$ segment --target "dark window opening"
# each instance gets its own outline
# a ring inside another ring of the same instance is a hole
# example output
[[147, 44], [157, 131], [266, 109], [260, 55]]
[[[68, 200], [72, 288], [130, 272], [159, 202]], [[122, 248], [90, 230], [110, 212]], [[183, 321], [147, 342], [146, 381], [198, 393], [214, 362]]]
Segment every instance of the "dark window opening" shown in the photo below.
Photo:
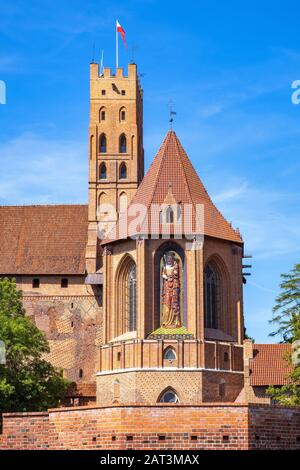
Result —
[[106, 166], [103, 162], [103, 164], [101, 164], [100, 169], [100, 173], [99, 175], [100, 179], [107, 179], [107, 173]]
[[126, 179], [127, 177], [127, 168], [125, 163], [122, 163], [120, 167], [120, 179]]
[[102, 110], [100, 114], [100, 117], [101, 121], [105, 121], [106, 115], [104, 110]]
[[67, 288], [68, 286], [68, 280], [67, 278], [63, 278], [62, 280], [61, 278], [61, 288]]
[[126, 92], [125, 90], [122, 90], [121, 93], [123, 96], [127, 93]]
[[105, 134], [101, 134], [99, 141], [99, 148], [101, 153], [106, 153], [107, 149], [107, 140]]
[[104, 95], [106, 95], [106, 90], [101, 90], [101, 94]]
[[82, 378], [83, 376], [83, 369], [79, 369], [79, 378]]
[[121, 121], [125, 121], [126, 117], [126, 115], [125, 110], [122, 110], [121, 113]]
[[228, 362], [229, 360], [229, 356], [228, 352], [225, 352], [224, 355], [224, 362]]
[[36, 278], [32, 280], [32, 288], [39, 288], [40, 286], [40, 279]]
[[123, 133], [120, 137], [119, 146], [119, 152], [122, 153], [126, 153], [127, 149], [126, 137]]

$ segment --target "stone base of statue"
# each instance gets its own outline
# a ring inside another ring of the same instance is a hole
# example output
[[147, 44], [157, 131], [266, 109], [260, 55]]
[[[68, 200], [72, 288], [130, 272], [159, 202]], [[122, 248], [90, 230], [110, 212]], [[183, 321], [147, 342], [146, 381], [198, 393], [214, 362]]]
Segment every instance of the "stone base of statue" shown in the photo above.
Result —
[[172, 339], [177, 340], [192, 340], [194, 339], [194, 335], [188, 331], [185, 327], [165, 326], [164, 327], [160, 327], [151, 333], [148, 337], [148, 339], [163, 340], [168, 339], [168, 340]]

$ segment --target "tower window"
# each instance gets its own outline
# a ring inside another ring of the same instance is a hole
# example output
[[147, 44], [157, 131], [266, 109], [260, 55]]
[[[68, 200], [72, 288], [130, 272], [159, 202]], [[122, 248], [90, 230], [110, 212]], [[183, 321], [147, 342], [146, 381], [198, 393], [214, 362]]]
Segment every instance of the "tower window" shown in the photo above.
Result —
[[99, 112], [99, 121], [105, 121], [106, 117], [106, 113], [105, 108], [101, 108]]
[[218, 290], [218, 280], [216, 272], [211, 265], [208, 264], [205, 269], [205, 327], [208, 328], [218, 329], [218, 321], [217, 310], [218, 304], [217, 300]]
[[79, 369], [79, 378], [82, 378], [83, 376], [83, 369]]
[[36, 278], [35, 277], [32, 281], [32, 288], [39, 288], [40, 286], [40, 279]]
[[126, 179], [127, 177], [127, 168], [125, 163], [122, 163], [120, 167], [120, 176], [119, 174], [120, 179]]
[[126, 95], [126, 91], [124, 90], [122, 90], [121, 93], [123, 96]]
[[99, 140], [99, 148], [101, 153], [106, 153], [107, 149], [107, 140], [105, 134], [101, 134]]
[[119, 144], [119, 152], [122, 153], [126, 153], [127, 149], [126, 137], [123, 133], [120, 137]]
[[100, 179], [106, 179], [107, 177], [107, 171], [106, 166], [103, 162], [100, 167], [100, 170], [99, 175]]
[[125, 108], [121, 108], [120, 111], [119, 117], [120, 121], [125, 121], [126, 119], [126, 112]]
[[68, 288], [68, 280], [67, 278], [63, 278], [62, 280], [61, 278], [61, 288]]
[[102, 95], [106, 95], [106, 90], [103, 90], [102, 88], [101, 93]]

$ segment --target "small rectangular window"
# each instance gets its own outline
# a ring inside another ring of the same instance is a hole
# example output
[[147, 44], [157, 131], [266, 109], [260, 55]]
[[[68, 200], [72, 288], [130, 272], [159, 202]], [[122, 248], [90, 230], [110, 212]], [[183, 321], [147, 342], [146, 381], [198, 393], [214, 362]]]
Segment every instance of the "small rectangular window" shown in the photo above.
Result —
[[106, 90], [102, 90], [101, 93], [102, 95], [106, 95]]
[[122, 90], [121, 93], [123, 96], [127, 93], [126, 92], [125, 90]]
[[68, 286], [68, 280], [67, 278], [63, 278], [62, 280], [61, 278], [61, 288], [67, 288]]
[[40, 279], [36, 278], [35, 277], [32, 281], [32, 288], [39, 288], [40, 286]]

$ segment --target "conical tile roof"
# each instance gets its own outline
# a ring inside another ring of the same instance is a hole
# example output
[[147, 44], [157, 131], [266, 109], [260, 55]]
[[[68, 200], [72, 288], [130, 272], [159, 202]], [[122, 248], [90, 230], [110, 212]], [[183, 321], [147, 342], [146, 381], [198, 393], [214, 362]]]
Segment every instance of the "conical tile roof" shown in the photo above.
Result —
[[[156, 205], [168, 204], [173, 200], [185, 210], [186, 205], [192, 206], [193, 229], [195, 230], [196, 206], [202, 204], [204, 209], [204, 234], [210, 236], [233, 241], [238, 243], [242, 243], [241, 237], [238, 231], [234, 230], [218, 210], [213, 203], [174, 131], [169, 131], [166, 136], [159, 150], [128, 208], [127, 214], [120, 217], [116, 234], [116, 238], [119, 239], [119, 231], [127, 216], [129, 223], [131, 219], [130, 213], [134, 205], [139, 204], [144, 205], [147, 209], [147, 214], [136, 234], [144, 235], [150, 232], [150, 225], [153, 233], [153, 227], [155, 227], [155, 233], [161, 233], [161, 228], [159, 220], [155, 223], [154, 218], [151, 214], [151, 206]], [[102, 242], [106, 243], [112, 239]]]

